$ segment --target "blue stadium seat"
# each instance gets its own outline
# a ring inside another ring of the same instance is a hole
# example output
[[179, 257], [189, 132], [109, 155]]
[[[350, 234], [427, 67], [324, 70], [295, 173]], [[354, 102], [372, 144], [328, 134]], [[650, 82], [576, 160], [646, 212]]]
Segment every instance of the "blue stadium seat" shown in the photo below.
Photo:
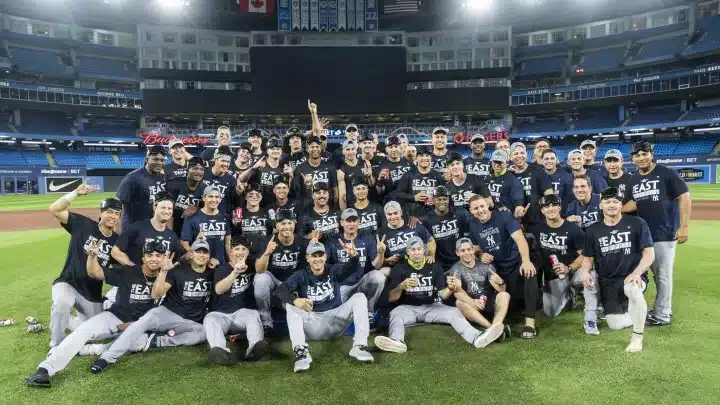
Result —
[[629, 65], [654, 62], [674, 59], [678, 53], [682, 52], [686, 45], [687, 39], [687, 33], [685, 32], [681, 35], [672, 37], [653, 40], [643, 43], [638, 53], [627, 61], [626, 64]]
[[550, 58], [528, 59], [523, 62], [523, 67], [521, 71], [521, 75], [531, 75], [553, 73], [561, 73], [564, 71], [567, 61], [567, 57], [548, 57]]
[[136, 74], [130, 63], [122, 60], [96, 57], [82, 56], [78, 56], [77, 61], [78, 72], [82, 77], [106, 79], [107, 80], [132, 80], [136, 79]]
[[586, 72], [600, 71], [617, 68], [624, 57], [626, 49], [623, 45], [622, 47], [616, 47], [593, 51], [584, 51], [583, 61], [577, 66], [582, 68]]
[[563, 120], [549, 119], [546, 120], [542, 119], [537, 119], [533, 122], [525, 121], [521, 121], [516, 124], [517, 133], [529, 133], [552, 132], [564, 131], [566, 129], [566, 125]]
[[59, 167], [71, 167], [84, 166], [87, 164], [84, 152], [67, 152], [57, 151], [53, 153], [54, 159]]
[[688, 56], [707, 52], [715, 49], [720, 48], [720, 16], [714, 16], [710, 17], [707, 17], [697, 21], [696, 26], [696, 30], [702, 30], [705, 32], [698, 41], [688, 47], [683, 53], [684, 56]]
[[599, 110], [595, 111], [580, 111], [577, 119], [571, 122], [576, 130], [582, 130], [600, 128], [607, 128], [616, 127], [619, 125], [616, 111], [612, 110]]
[[141, 152], [120, 152], [119, 154], [120, 164], [124, 167], [138, 168], [144, 165], [144, 161], [145, 155]]
[[36, 151], [23, 151], [22, 154], [27, 162], [28, 165], [34, 167], [46, 167], [50, 165], [44, 152]]
[[0, 160], [3, 165], [22, 167], [27, 166], [28, 164], [25, 158], [21, 152], [11, 151], [0, 151]]
[[705, 107], [697, 107], [691, 110], [683, 119], [683, 121], [704, 120], [720, 120], [720, 106], [709, 106]]
[[631, 118], [627, 126], [644, 125], [650, 125], [658, 123], [674, 122], [683, 113], [679, 110], [679, 106], [666, 106], [654, 108], [640, 109], [636, 115]]
[[40, 73], [64, 77], [74, 77], [74, 69], [61, 61], [61, 54], [49, 51], [44, 51], [11, 46], [10, 50], [12, 62], [17, 65], [20, 71], [30, 73]]
[[49, 111], [21, 110], [21, 126], [17, 126], [17, 130], [22, 133], [34, 133], [52, 135], [71, 135], [71, 121], [64, 112]]
[[116, 167], [118, 166], [113, 157], [110, 153], [90, 152], [86, 154], [86, 160], [88, 168], [101, 168]]
[[710, 154], [717, 143], [719, 138], [712, 137], [714, 138], [695, 139], [688, 141], [683, 141], [679, 143], [677, 147], [674, 151], [674, 155], [705, 155]]

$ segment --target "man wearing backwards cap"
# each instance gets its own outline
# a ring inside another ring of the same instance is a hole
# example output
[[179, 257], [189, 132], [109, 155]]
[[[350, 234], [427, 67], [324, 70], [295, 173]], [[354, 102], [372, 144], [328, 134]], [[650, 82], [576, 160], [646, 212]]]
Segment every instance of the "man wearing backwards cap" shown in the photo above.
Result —
[[406, 224], [403, 218], [402, 208], [397, 201], [392, 201], [385, 204], [384, 211], [388, 223], [378, 233], [381, 239], [384, 240], [387, 247], [385, 255], [385, 266], [393, 266], [404, 258], [407, 240], [415, 236], [420, 237], [423, 242], [427, 244], [428, 248], [428, 259], [430, 263], [435, 263], [436, 243], [432, 236], [422, 224], [418, 224], [413, 228]]
[[125, 229], [134, 222], [152, 217], [154, 198], [157, 193], [165, 190], [166, 177], [163, 171], [163, 167], [167, 153], [166, 149], [160, 145], [155, 145], [146, 150], [145, 166], [135, 170], [125, 176], [118, 187], [117, 197], [123, 204], [123, 208], [122, 229]]
[[355, 197], [355, 202], [352, 207], [357, 211], [360, 219], [359, 230], [365, 232], [374, 233], [379, 229], [385, 225], [385, 217], [382, 206], [368, 200], [369, 188], [367, 180], [363, 177], [357, 177], [353, 180], [352, 187], [352, 191]]
[[369, 161], [365, 161], [359, 162], [357, 156], [357, 143], [350, 141], [345, 141], [342, 145], [342, 149], [345, 155], [345, 159], [337, 171], [339, 199], [339, 205], [342, 210], [354, 204], [355, 200], [351, 187], [354, 179], [359, 177], [366, 178], [366, 173], [371, 173], [372, 169]]
[[421, 146], [418, 151], [418, 161], [417, 170], [403, 176], [397, 186], [395, 193], [389, 197], [392, 200], [396, 200], [404, 204], [408, 204], [407, 209], [408, 215], [419, 217], [424, 215], [432, 210], [432, 193], [436, 187], [445, 183], [441, 173], [432, 169], [432, 152], [427, 146]]
[[206, 241], [210, 247], [210, 260], [208, 265], [211, 269], [222, 263], [226, 263], [226, 256], [230, 250], [231, 229], [230, 218], [219, 212], [218, 208], [221, 197], [219, 189], [213, 186], [207, 186], [203, 192], [203, 198], [204, 206], [196, 213], [185, 221], [181, 235], [181, 242], [185, 250], [189, 252], [191, 242], [201, 238]]
[[387, 201], [389, 196], [394, 192], [397, 184], [406, 173], [411, 171], [415, 168], [414, 164], [405, 158], [402, 149], [402, 142], [400, 137], [396, 136], [391, 136], [386, 139], [386, 148], [387, 158], [378, 166], [377, 171], [378, 172], [376, 186], [378, 193], [378, 198], [376, 202]]
[[306, 339], [317, 340], [328, 340], [342, 335], [350, 324], [354, 322], [355, 328], [352, 348], [348, 354], [362, 362], [373, 362], [373, 357], [367, 350], [367, 342], [370, 330], [368, 321], [367, 298], [361, 293], [354, 294], [345, 303], [341, 302], [340, 286], [347, 278], [356, 272], [359, 265], [356, 248], [352, 242], [348, 243], [340, 242], [349, 259], [346, 263], [329, 265], [325, 262], [327, 258], [324, 245], [312, 240], [306, 250], [307, 268], [300, 269], [276, 289], [276, 296], [284, 303], [287, 313], [287, 322], [292, 346], [295, 353], [294, 372], [309, 370], [312, 361]]
[[389, 287], [389, 302], [397, 306], [390, 312], [389, 337], [379, 336], [375, 337], [375, 345], [382, 350], [397, 353], [403, 353], [407, 351], [407, 347], [404, 341], [406, 326], [423, 323], [450, 324], [467, 342], [473, 344], [477, 348], [483, 348], [496, 339], [491, 338], [494, 333], [483, 333], [472, 327], [462, 314], [458, 308], [443, 305], [442, 300], [447, 299], [452, 293], [447, 287], [444, 273], [439, 263], [429, 263], [426, 256], [426, 246], [420, 237], [412, 237], [407, 242], [407, 252], [408, 260], [393, 267], [390, 278]]
[[286, 154], [283, 158], [283, 163], [288, 163], [294, 171], [299, 165], [307, 160], [307, 157], [304, 151], [303, 144], [304, 136], [302, 131], [297, 127], [290, 127], [286, 132], [283, 144]]
[[579, 176], [587, 174], [591, 181], [592, 185], [592, 192], [599, 195], [604, 189], [608, 187], [605, 179], [602, 174], [597, 170], [586, 170], [583, 164], [584, 159], [582, 151], [577, 149], [569, 151], [567, 160], [569, 168], [573, 176]]
[[251, 361], [259, 360], [265, 353], [267, 345], [264, 341], [263, 327], [256, 306], [253, 291], [254, 266], [248, 266], [250, 242], [246, 236], [239, 235], [232, 238], [229, 263], [220, 265], [214, 272], [214, 295], [212, 300], [211, 311], [205, 316], [203, 323], [210, 348], [209, 357], [210, 361], [216, 364], [227, 365], [235, 364], [237, 357], [232, 355], [227, 345], [226, 334], [244, 333], [248, 341], [248, 347], [243, 357], [244, 360]]
[[321, 182], [313, 184], [312, 192], [313, 206], [301, 220], [302, 225], [302, 230], [304, 234], [312, 233], [318, 236], [314, 239], [319, 239], [325, 242], [328, 236], [337, 233], [339, 229], [340, 211], [328, 205], [329, 201], [329, 193], [327, 183]]
[[511, 173], [507, 171], [508, 161], [508, 155], [506, 151], [496, 149], [492, 155], [492, 172], [488, 181], [488, 188], [492, 197], [495, 209], [504, 209], [519, 214], [523, 207], [524, 198], [524, 193], [521, 182]]
[[172, 157], [172, 161], [164, 166], [163, 170], [169, 180], [176, 177], [185, 178], [187, 174], [187, 161], [193, 156], [187, 152], [181, 139], [177, 138], [173, 138], [169, 142], [167, 147]]
[[[125, 323], [134, 322], [155, 306], [155, 301], [151, 296], [152, 285], [159, 271], [164, 255], [164, 247], [155, 241], [148, 242], [143, 248], [143, 265], [114, 267], [110, 269], [102, 267], [98, 257], [101, 245], [96, 240], [89, 246], [86, 275], [94, 280], [107, 283], [118, 287], [117, 300], [111, 307], [87, 320], [63, 340], [61, 344], [49, 352], [47, 358], [39, 364], [36, 372], [24, 380], [31, 386], [50, 388], [51, 384], [50, 377], [63, 370], [78, 353], [99, 355], [110, 345], [100, 344], [85, 344], [89, 342], [114, 338], [120, 333], [118, 326]], [[133, 350], [141, 350], [147, 342], [147, 336], [139, 336], [133, 344]]]
[[491, 166], [490, 160], [485, 155], [485, 137], [481, 134], [475, 134], [472, 136], [470, 145], [471, 151], [471, 155], [463, 159], [463, 163], [465, 167], [465, 171], [469, 174], [481, 177], [485, 181], [487, 181], [490, 174]]
[[[52, 284], [52, 306], [50, 315], [51, 347], [57, 346], [65, 337], [66, 329], [74, 330], [84, 321], [102, 311], [102, 282], [88, 276], [86, 266], [88, 248], [94, 243], [98, 244], [98, 260], [103, 268], [107, 268], [110, 261], [110, 252], [119, 237], [113, 230], [119, 221], [122, 210], [122, 203], [114, 198], [104, 199], [101, 204], [99, 221], [69, 211], [70, 204], [79, 196], [84, 196], [93, 189], [84, 182], [73, 191], [66, 194], [51, 204], [48, 209], [70, 235], [69, 248], [61, 274]], [[72, 316], [73, 307], [77, 312], [77, 317]]]
[[273, 232], [273, 220], [269, 217], [268, 210], [260, 207], [263, 197], [259, 184], [250, 183], [246, 189], [245, 194], [245, 201], [246, 205], [242, 211], [242, 216], [238, 225], [233, 231], [233, 236], [237, 234], [241, 234], [249, 238], [251, 246], [249, 247], [251, 252], [251, 257], [255, 257], [256, 253], [262, 253], [257, 250], [263, 248]]
[[293, 172], [289, 164], [282, 166], [281, 159], [282, 149], [280, 138], [270, 138], [267, 143], [267, 158], [263, 157], [254, 164], [251, 169], [245, 171], [239, 176], [239, 181], [245, 183], [245, 182], [258, 183], [262, 186], [263, 206], [270, 204], [273, 196], [273, 187], [280, 176], [284, 174], [288, 176], [292, 179]]
[[268, 242], [262, 254], [257, 260], [255, 266], [257, 272], [254, 282], [254, 292], [263, 325], [268, 336], [272, 330], [273, 324], [270, 310], [272, 293], [278, 285], [287, 280], [297, 269], [306, 266], [304, 253], [308, 243], [307, 239], [296, 233], [296, 215], [292, 211], [281, 209], [275, 215], [275, 235]]
[[621, 152], [617, 149], [611, 149], [606, 152], [603, 163], [607, 173], [606, 179], [608, 186], [617, 188], [623, 195], [627, 195], [628, 191], [626, 187], [632, 173], [625, 172], [623, 169], [623, 157]]
[[229, 147], [222, 146], [216, 149], [214, 158], [212, 162], [212, 167], [206, 169], [202, 182], [209, 186], [214, 186], [220, 191], [221, 197], [220, 203], [218, 209], [224, 215], [228, 216], [232, 215], [232, 202], [233, 196], [239, 194], [238, 189], [238, 183], [235, 177], [228, 172], [232, 157], [232, 153]]
[[543, 221], [537, 201], [544, 195], [554, 194], [554, 190], [550, 178], [544, 170], [536, 165], [528, 165], [526, 147], [522, 142], [514, 142], [510, 148], [510, 155], [514, 165], [513, 175], [519, 180], [522, 185], [525, 196], [522, 209], [515, 213], [517, 218], [527, 227]]
[[290, 176], [283, 174], [276, 181], [273, 187], [273, 200], [268, 209], [268, 216], [274, 222], [276, 213], [281, 209], [285, 209], [293, 212], [296, 216], [300, 216], [302, 214], [300, 202], [294, 198], [290, 199], [290, 194], [292, 182]]
[[434, 211], [430, 212], [426, 217], [421, 218], [422, 223], [428, 230], [434, 239], [437, 246], [436, 256], [444, 270], [448, 270], [451, 266], [457, 262], [458, 258], [456, 254], [455, 244], [460, 238], [469, 234], [469, 225], [470, 217], [467, 211], [463, 209], [457, 210], [451, 207], [451, 197], [450, 192], [446, 186], [439, 186], [435, 189], [434, 196]]
[[248, 142], [242, 142], [239, 146], [235, 153], [235, 159], [231, 163], [230, 167], [228, 171], [231, 175], [237, 176], [243, 172], [251, 167], [250, 162], [252, 159], [252, 145]]
[[447, 188], [450, 193], [454, 207], [462, 210], [466, 210], [469, 199], [475, 195], [482, 195], [488, 202], [492, 207], [493, 202], [486, 184], [480, 177], [465, 173], [465, 167], [462, 160], [462, 156], [454, 152], [447, 154], [447, 170], [451, 177], [447, 183]]
[[648, 325], [662, 326], [671, 324], [673, 275], [676, 243], [685, 243], [688, 239], [688, 225], [691, 213], [691, 199], [688, 187], [677, 172], [665, 166], [654, 163], [654, 157], [651, 144], [645, 140], [632, 145], [632, 159], [638, 170], [629, 180], [627, 186], [628, 192], [626, 205], [622, 208], [624, 212], [631, 212], [636, 210], [638, 215], [647, 222], [654, 244], [656, 259], [652, 268], [655, 277], [657, 292], [654, 309], [649, 312]]
[[[93, 374], [101, 373], [108, 365], [116, 362], [122, 355], [134, 349], [134, 343], [147, 332], [151, 332], [143, 350], [160, 347], [189, 346], [200, 344], [206, 339], [202, 323], [212, 290], [214, 272], [207, 270], [210, 247], [203, 239], [195, 241], [191, 247], [193, 253], [188, 262], [179, 263], [173, 261], [174, 255], [166, 256], [151, 290], [151, 297], [156, 300], [162, 299], [161, 305], [150, 310], [136, 321], [131, 323], [127, 328], [94, 363], [90, 369]], [[174, 336], [157, 336], [156, 333], [160, 333], [175, 330]]]
[[607, 317], [608, 326], [615, 331], [632, 326], [632, 335], [630, 344], [626, 347], [626, 352], [638, 352], [642, 350], [643, 335], [647, 314], [647, 304], [643, 295], [647, 281], [646, 271], [650, 268], [655, 258], [655, 251], [649, 227], [641, 217], [627, 216], [621, 214], [623, 199], [616, 188], [608, 188], [601, 193], [601, 207], [603, 214], [603, 220], [589, 227], [586, 231], [585, 245], [582, 252], [584, 258], [579, 271], [584, 288], [599, 290]]
[[320, 158], [321, 148], [321, 141], [319, 137], [312, 136], [307, 139], [307, 144], [308, 160], [297, 167], [293, 177], [293, 186], [294, 196], [300, 201], [310, 201], [312, 197], [312, 187], [314, 183], [321, 182], [327, 183], [330, 194], [331, 205], [338, 201], [337, 180], [337, 172], [335, 167], [329, 162], [322, 162]]
[[[432, 143], [433, 145], [432, 158], [431, 168], [441, 174], [445, 174], [447, 162], [446, 156], [448, 152], [447, 145], [447, 137], [449, 133], [448, 129], [441, 127], [436, 127], [432, 133]], [[449, 178], [445, 178], [445, 180], [449, 180]]]
[[584, 161], [583, 164], [584, 168], [589, 171], [598, 171], [602, 177], [607, 177], [607, 171], [602, 164], [595, 164], [595, 159], [597, 152], [597, 146], [595, 141], [590, 139], [586, 139], [581, 143], [580, 148], [582, 152]]
[[187, 168], [187, 177], [177, 177], [168, 181], [165, 190], [175, 197], [173, 215], [173, 230], [179, 238], [180, 236], [185, 219], [196, 213], [200, 206], [202, 199], [202, 193], [206, 186], [202, 181], [204, 175], [205, 163], [203, 159], [199, 157], [193, 157], [188, 161]]

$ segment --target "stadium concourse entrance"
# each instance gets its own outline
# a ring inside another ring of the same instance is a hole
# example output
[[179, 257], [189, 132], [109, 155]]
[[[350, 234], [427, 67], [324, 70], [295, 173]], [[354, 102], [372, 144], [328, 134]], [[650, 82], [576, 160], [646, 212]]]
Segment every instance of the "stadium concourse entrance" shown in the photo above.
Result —
[[2, 175], [0, 178], [0, 194], [33, 194], [32, 183], [27, 176], [19, 175]]

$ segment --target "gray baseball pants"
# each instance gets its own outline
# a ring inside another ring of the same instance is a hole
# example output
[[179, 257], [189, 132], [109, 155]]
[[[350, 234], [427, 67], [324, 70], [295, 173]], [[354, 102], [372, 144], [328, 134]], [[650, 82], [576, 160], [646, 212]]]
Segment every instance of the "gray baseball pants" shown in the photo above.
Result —
[[206, 340], [205, 331], [202, 324], [184, 318], [163, 306], [159, 306], [152, 309], [139, 319], [131, 324], [100, 357], [109, 363], [115, 363], [119, 357], [130, 351], [136, 351], [134, 343], [144, 335], [147, 342], [147, 332], [166, 332], [173, 329], [175, 336], [160, 336], [157, 340], [157, 347], [190, 346], [200, 344]]
[[654, 307], [650, 312], [651, 315], [659, 320], [669, 322], [671, 319], [672, 309], [673, 272], [677, 241], [671, 241], [669, 242], [654, 242], [655, 260], [651, 266], [653, 273], [657, 291]]
[[313, 340], [328, 340], [340, 336], [353, 321], [355, 330], [353, 340], [354, 345], [367, 346], [369, 333], [368, 306], [367, 298], [362, 294], [356, 293], [339, 307], [323, 312], [306, 312], [290, 304], [285, 305], [287, 313], [287, 321], [292, 347], [307, 346], [306, 339]]
[[206, 337], [210, 347], [219, 347], [228, 351], [226, 335], [238, 333], [245, 333], [248, 341], [248, 345], [251, 346], [264, 339], [263, 327], [260, 318], [259, 312], [255, 310], [242, 308], [233, 313], [225, 313], [217, 311], [207, 314], [203, 321]]
[[579, 271], [574, 273], [572, 283], [573, 285], [583, 289], [584, 305], [584, 322], [590, 321], [597, 322], [597, 313], [600, 301], [599, 279], [595, 270], [591, 270], [590, 274], [593, 284], [593, 288], [586, 288], [583, 286]]
[[[103, 309], [101, 302], [92, 302], [88, 300], [76, 291], [69, 283], [59, 282], [52, 285], [52, 302], [50, 318], [50, 330], [51, 336], [50, 347], [54, 347], [60, 344], [65, 338], [67, 329], [74, 330], [87, 320], [100, 313]], [[74, 307], [77, 315], [73, 317], [72, 312]]]
[[362, 293], [367, 297], [368, 303], [368, 312], [372, 315], [375, 311], [375, 307], [383, 291], [386, 281], [386, 277], [381, 271], [373, 270], [364, 275], [355, 285], [344, 285], [340, 287], [341, 301], [345, 302], [353, 295], [357, 293]]
[[283, 283], [275, 277], [271, 272], [264, 272], [255, 275], [253, 285], [256, 302], [263, 326], [273, 327], [273, 323], [271, 314], [272, 294], [276, 287]]
[[433, 304], [417, 306], [407, 305], [401, 305], [397, 307], [390, 312], [389, 330], [389, 337], [404, 342], [406, 326], [414, 325], [418, 323], [435, 324], [450, 324], [460, 336], [469, 343], [473, 344], [474, 340], [482, 333], [473, 327], [458, 308], [449, 306], [439, 303], [433, 303]]
[[558, 316], [566, 305], [570, 298], [570, 290], [572, 283], [571, 279], [572, 275], [569, 275], [563, 279], [557, 278], [547, 281], [547, 290], [543, 292], [543, 310], [546, 316], [550, 317], [554, 317]]

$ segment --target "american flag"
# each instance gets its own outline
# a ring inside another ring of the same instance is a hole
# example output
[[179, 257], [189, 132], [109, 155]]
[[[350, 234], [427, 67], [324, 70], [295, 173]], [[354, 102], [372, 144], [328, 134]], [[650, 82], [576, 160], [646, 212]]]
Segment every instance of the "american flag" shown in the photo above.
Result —
[[422, 2], [419, 0], [384, 0], [384, 8], [383, 10], [385, 14], [402, 13], [407, 13], [418, 12]]

